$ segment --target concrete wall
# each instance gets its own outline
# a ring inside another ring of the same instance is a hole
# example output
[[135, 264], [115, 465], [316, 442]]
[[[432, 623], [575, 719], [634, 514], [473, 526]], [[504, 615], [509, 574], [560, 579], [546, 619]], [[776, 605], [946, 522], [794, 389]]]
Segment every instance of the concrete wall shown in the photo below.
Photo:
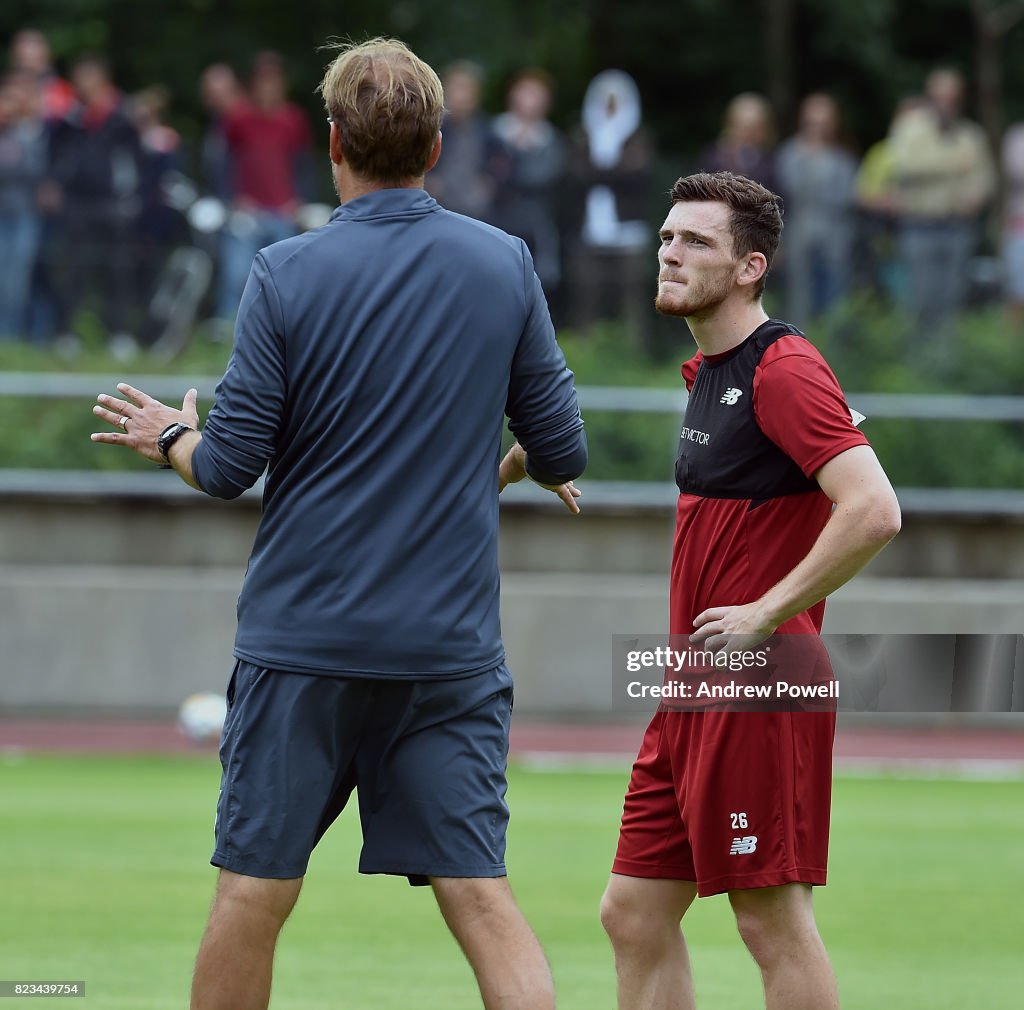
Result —
[[[118, 711], [140, 713], [172, 710], [191, 692], [223, 689], [230, 671], [235, 602], [260, 508], [257, 496], [222, 504], [188, 491], [164, 474], [141, 474], [68, 482], [27, 481], [0, 486], [0, 712]], [[502, 508], [503, 635], [517, 682], [517, 713], [595, 716], [609, 713], [611, 634], [656, 634], [665, 631], [673, 515], [670, 495], [653, 504], [630, 504], [614, 488], [587, 490], [584, 515], [573, 519], [534, 487], [514, 488]], [[827, 632], [1018, 633], [1024, 630], [1024, 526], [1016, 515], [971, 518], [909, 513], [900, 539], [867, 572], [837, 593], [829, 605]]]

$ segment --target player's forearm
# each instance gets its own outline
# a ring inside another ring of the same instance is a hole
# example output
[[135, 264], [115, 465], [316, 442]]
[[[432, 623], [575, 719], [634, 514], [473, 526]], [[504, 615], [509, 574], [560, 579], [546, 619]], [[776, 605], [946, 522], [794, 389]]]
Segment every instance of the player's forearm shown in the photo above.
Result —
[[572, 387], [570, 374], [564, 391], [565, 399], [560, 409], [533, 418], [527, 423], [518, 422], [510, 426], [526, 453], [525, 464], [528, 476], [540, 484], [557, 484], [576, 479], [585, 471], [588, 460], [588, 449], [584, 426]]
[[864, 568], [900, 530], [900, 510], [895, 497], [874, 497], [839, 503], [809, 553], [792, 571], [758, 601], [767, 615], [769, 624], [776, 627], [811, 607], [846, 583]]
[[[517, 442], [510, 449], [499, 465], [499, 491], [509, 484], [518, 482], [528, 476], [537, 483], [547, 487], [555, 486], [574, 480], [581, 475], [586, 466], [588, 449], [582, 429], [579, 430], [575, 447], [571, 451], [559, 456], [555, 464], [558, 469], [543, 469], [539, 467], [533, 455], [528, 455], [525, 449]], [[548, 457], [548, 466], [552, 465]]]
[[588, 447], [585, 434], [581, 425], [573, 434], [571, 444], [560, 446], [557, 452], [550, 450], [543, 454], [528, 451], [524, 463], [527, 474], [538, 483], [546, 485], [556, 485], [578, 478], [585, 470], [588, 460]]
[[186, 484], [199, 491], [203, 490], [195, 479], [191, 464], [194, 451], [202, 440], [202, 436], [199, 431], [185, 433], [172, 445], [168, 455], [169, 462], [175, 471]]

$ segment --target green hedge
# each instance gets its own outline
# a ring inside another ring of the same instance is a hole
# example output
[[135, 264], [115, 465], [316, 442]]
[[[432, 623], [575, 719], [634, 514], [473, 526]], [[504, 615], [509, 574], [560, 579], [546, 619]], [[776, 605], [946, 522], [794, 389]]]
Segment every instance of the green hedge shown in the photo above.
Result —
[[[1018, 329], [997, 310], [966, 316], [945, 350], [928, 337], [913, 335], [902, 317], [864, 300], [846, 303], [808, 334], [826, 355], [847, 392], [1024, 394], [1024, 344]], [[863, 427], [895, 483], [904, 486], [1015, 488], [1024, 485], [1024, 424], [868, 419]], [[0, 398], [0, 423], [9, 435], [0, 442], [0, 467], [101, 469], [126, 469], [149, 465], [126, 452], [90, 443], [88, 434], [96, 429], [89, 402]], [[559, 338], [580, 385], [624, 385], [682, 389], [678, 364], [693, 353], [694, 344], [682, 323], [673, 329], [660, 329], [657, 352], [639, 350], [619, 325], [607, 325], [587, 334], [565, 333]], [[679, 416], [587, 411], [586, 418], [592, 460], [587, 476], [593, 479], [672, 481]], [[0, 345], [0, 370], [69, 371], [125, 375], [161, 373], [216, 376], [223, 370], [229, 351], [228, 346], [198, 340], [172, 365], [159, 365], [140, 357], [129, 369], [113, 361], [96, 346], [70, 364], [51, 354], [16, 345]]]
[[[0, 429], [7, 433], [0, 441], [0, 468], [112, 470], [147, 469], [153, 466], [134, 454], [116, 447], [93, 444], [89, 437], [91, 432], [110, 429], [91, 414], [94, 400], [34, 400], [23, 397], [0, 397]], [[97, 337], [87, 342], [80, 355], [70, 362], [51, 352], [15, 343], [0, 343], [0, 371], [69, 372], [118, 376], [130, 381], [133, 375], [149, 374], [220, 375], [226, 364], [231, 347], [202, 340], [195, 340], [184, 355], [172, 363], [159, 363], [142, 354], [128, 366], [113, 359], [102, 347]], [[96, 393], [105, 392], [116, 394], [116, 388], [96, 389]]]

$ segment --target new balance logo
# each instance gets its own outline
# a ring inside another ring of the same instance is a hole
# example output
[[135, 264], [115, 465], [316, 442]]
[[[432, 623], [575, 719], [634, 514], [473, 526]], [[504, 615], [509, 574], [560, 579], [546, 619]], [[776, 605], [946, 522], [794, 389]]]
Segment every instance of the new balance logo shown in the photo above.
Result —
[[740, 837], [734, 837], [730, 849], [730, 855], [750, 854], [756, 852], [757, 842], [757, 836], [744, 836]]
[[734, 387], [729, 387], [720, 399], [720, 404], [735, 405], [742, 394], [742, 390]]

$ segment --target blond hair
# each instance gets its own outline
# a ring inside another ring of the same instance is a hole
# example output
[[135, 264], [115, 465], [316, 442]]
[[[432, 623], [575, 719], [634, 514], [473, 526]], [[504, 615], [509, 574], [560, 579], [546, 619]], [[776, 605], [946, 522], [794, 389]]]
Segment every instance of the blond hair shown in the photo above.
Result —
[[379, 182], [402, 182], [424, 175], [440, 127], [444, 108], [443, 88], [436, 72], [400, 41], [386, 38], [375, 38], [358, 44], [347, 43], [336, 47], [341, 51], [327, 68], [319, 89], [330, 119], [339, 129], [346, 162], [357, 175]]

